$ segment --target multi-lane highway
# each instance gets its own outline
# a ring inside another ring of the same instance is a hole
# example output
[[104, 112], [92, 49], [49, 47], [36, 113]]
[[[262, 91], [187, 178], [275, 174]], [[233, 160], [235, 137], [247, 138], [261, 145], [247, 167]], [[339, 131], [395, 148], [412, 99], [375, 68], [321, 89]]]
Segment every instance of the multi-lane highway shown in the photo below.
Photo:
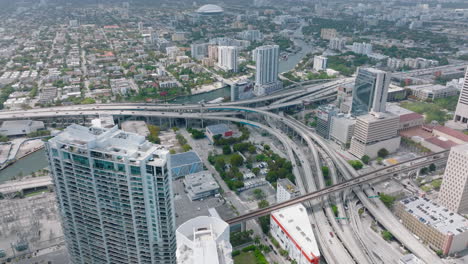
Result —
[[[90, 117], [108, 114], [115, 116], [132, 116], [182, 119], [215, 120], [235, 122], [239, 122], [267, 130], [275, 136], [283, 144], [292, 163], [297, 182], [304, 195], [289, 201], [242, 215], [227, 221], [231, 223], [248, 220], [297, 203], [304, 203], [311, 208], [311, 221], [317, 223], [316, 234], [321, 246], [323, 254], [329, 263], [374, 263], [373, 259], [361, 237], [356, 234], [356, 224], [352, 227], [340, 225], [334, 218], [328, 205], [328, 198], [334, 197], [340, 213], [344, 215], [343, 202], [339, 193], [345, 190], [353, 190], [367, 209], [379, 222], [393, 233], [397, 239], [411, 251], [429, 263], [438, 263], [439, 259], [413, 237], [409, 238], [404, 237], [406, 230], [386, 208], [378, 201], [373, 203], [368, 200], [366, 194], [357, 186], [374, 181], [387, 179], [393, 175], [405, 172], [437, 162], [445, 162], [448, 156], [448, 152], [437, 153], [426, 157], [419, 158], [359, 176], [343, 159], [327, 146], [328, 143], [318, 136], [306, 126], [294, 119], [270, 112], [270, 110], [302, 104], [304, 100], [321, 100], [335, 96], [336, 87], [353, 81], [346, 79], [308, 86], [260, 98], [238, 102], [211, 104], [186, 105], [112, 104], [85, 105], [45, 108], [22, 111], [0, 111], [0, 120], [17, 119], [50, 119], [73, 117]], [[332, 169], [333, 186], [325, 187], [323, 176], [320, 169], [323, 163], [327, 165]], [[298, 144], [278, 128], [285, 126], [307, 143], [307, 148], [303, 150]], [[256, 122], [237, 117], [241, 112], [246, 114], [253, 113], [262, 117], [264, 122], [260, 121]], [[340, 173], [346, 180], [338, 183], [335, 166]], [[325, 198], [325, 211], [320, 207], [324, 204], [312, 201], [319, 198]], [[337, 231], [338, 237], [329, 235], [333, 230]], [[254, 108], [245, 106], [263, 103], [258, 107]]]

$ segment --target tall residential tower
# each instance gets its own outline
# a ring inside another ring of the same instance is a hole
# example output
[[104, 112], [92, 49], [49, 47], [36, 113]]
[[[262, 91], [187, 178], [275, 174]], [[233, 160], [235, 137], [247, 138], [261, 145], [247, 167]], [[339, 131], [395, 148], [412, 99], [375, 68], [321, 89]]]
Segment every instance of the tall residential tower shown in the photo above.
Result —
[[468, 172], [467, 174], [468, 166], [468, 144], [463, 145], [459, 145], [451, 148], [451, 149], [439, 195], [440, 203], [451, 210], [460, 213], [468, 213]]
[[218, 67], [224, 70], [225, 71], [237, 72], [238, 70], [238, 51], [237, 47], [233, 46], [219, 46], [218, 49]]
[[56, 190], [56, 194], [68, 249], [72, 263], [116, 264], [145, 263], [172, 264], [176, 262], [176, 249], [175, 226], [168, 150], [145, 140], [143, 136], [124, 132], [115, 127], [108, 129], [72, 125], [46, 143], [49, 164]]
[[268, 94], [274, 91], [282, 88], [282, 82], [278, 81], [279, 61], [279, 45], [267, 45], [256, 48], [253, 52], [253, 59], [256, 63], [255, 87], [254, 92], [257, 96]]
[[468, 69], [467, 67], [465, 74], [464, 82], [463, 85], [459, 98], [454, 117], [454, 122], [460, 124], [465, 128], [468, 128]]

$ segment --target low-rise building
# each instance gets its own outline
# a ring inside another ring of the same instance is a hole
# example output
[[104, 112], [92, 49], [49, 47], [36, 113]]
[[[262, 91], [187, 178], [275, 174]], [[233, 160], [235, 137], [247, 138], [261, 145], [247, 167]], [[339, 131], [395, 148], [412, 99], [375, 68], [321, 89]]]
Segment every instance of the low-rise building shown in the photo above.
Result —
[[406, 255], [405, 255], [399, 259], [399, 263], [397, 264], [425, 264], [425, 262], [424, 262], [413, 254], [408, 254]]
[[230, 229], [228, 224], [218, 217], [203, 216], [199, 216], [182, 224], [176, 231], [177, 248], [176, 252], [177, 264], [196, 264], [200, 263], [213, 264], [233, 264], [232, 253], [232, 246], [230, 243]]
[[11, 98], [4, 102], [4, 107], [8, 109], [20, 109], [24, 107], [29, 105], [29, 99], [25, 97], [21, 97], [23, 98]]
[[404, 226], [435, 250], [442, 250], [443, 254], [452, 254], [464, 250], [468, 247], [467, 243], [468, 239], [468, 219], [426, 198], [412, 197], [404, 200], [397, 203], [395, 213], [401, 220]]
[[199, 156], [196, 152], [192, 151], [182, 153], [170, 155], [171, 163], [170, 161], [173, 179], [177, 179], [184, 176], [202, 171], [203, 169], [203, 164]]
[[326, 70], [327, 66], [327, 61], [328, 59], [324, 56], [315, 56], [314, 58], [313, 65], [313, 69], [316, 71], [322, 71]]
[[32, 132], [35, 132], [39, 130], [44, 130], [45, 128], [44, 123], [41, 121], [23, 120], [16, 120], [12, 121], [5, 121], [1, 124], [0, 129], [0, 134], [6, 136], [19, 136], [26, 135]]
[[459, 92], [457, 88], [452, 86], [446, 86], [435, 84], [426, 84], [422, 85], [417, 85], [407, 86], [407, 88], [411, 90], [411, 94], [417, 98], [421, 100], [433, 100], [439, 98], [443, 98], [451, 96], [456, 96]]
[[277, 188], [276, 197], [277, 203], [283, 202], [291, 199], [296, 197], [300, 195], [300, 192], [297, 186], [288, 179], [284, 178], [285, 179], [278, 179], [277, 184]]
[[407, 96], [407, 91], [403, 88], [402, 87], [391, 84], [390, 83], [387, 95], [387, 102], [396, 102], [398, 101], [405, 100]]
[[271, 225], [270, 230], [272, 235], [284, 250], [288, 251], [289, 257], [294, 260], [299, 264], [318, 264], [320, 261], [320, 253], [311, 225], [306, 208], [301, 204], [297, 204], [271, 213]]
[[416, 127], [421, 127], [424, 123], [424, 116], [420, 114], [414, 112], [410, 110], [404, 108], [394, 103], [388, 103], [387, 106], [386, 111], [396, 116], [399, 116], [399, 123], [398, 132]]
[[208, 138], [211, 142], [214, 142], [214, 137], [219, 135], [225, 138], [231, 137], [233, 135], [233, 131], [225, 124], [219, 124], [215, 125], [211, 125], [206, 127], [206, 134]]
[[111, 79], [110, 82], [111, 89], [114, 94], [126, 95], [127, 94], [132, 90], [134, 91], [138, 91], [138, 87], [137, 86], [134, 82], [135, 81], [131, 80], [125, 78], [122, 78], [118, 79]]
[[189, 197], [192, 201], [197, 200], [203, 199], [207, 197], [213, 196], [219, 193], [219, 185], [215, 180], [211, 172], [207, 171], [202, 171], [195, 173], [186, 175], [184, 181], [184, 186], [187, 193]]

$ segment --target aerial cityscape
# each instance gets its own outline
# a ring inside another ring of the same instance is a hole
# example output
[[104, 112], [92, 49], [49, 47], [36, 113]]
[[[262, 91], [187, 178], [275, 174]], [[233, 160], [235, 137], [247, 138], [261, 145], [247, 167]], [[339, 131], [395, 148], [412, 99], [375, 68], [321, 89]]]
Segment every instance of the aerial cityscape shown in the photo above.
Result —
[[395, 264], [468, 264], [468, 0], [217, 0], [0, 0], [0, 264]]

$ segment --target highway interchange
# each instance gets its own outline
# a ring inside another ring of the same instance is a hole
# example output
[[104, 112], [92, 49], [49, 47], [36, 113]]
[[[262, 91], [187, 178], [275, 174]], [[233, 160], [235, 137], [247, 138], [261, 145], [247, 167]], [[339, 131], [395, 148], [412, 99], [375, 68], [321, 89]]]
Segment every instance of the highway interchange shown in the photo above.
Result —
[[[337, 86], [353, 82], [350, 78], [316, 84], [304, 84], [288, 90], [268, 96], [243, 101], [214, 104], [201, 103], [197, 104], [108, 104], [81, 105], [45, 108], [17, 111], [0, 111], [0, 120], [33, 119], [54, 121], [70, 118], [93, 118], [103, 114], [111, 115], [115, 118], [138, 117], [150, 119], [154, 118], [165, 119], [183, 119], [238, 122], [266, 130], [283, 144], [286, 153], [293, 165], [293, 172], [296, 177], [297, 184], [303, 195], [292, 200], [253, 212], [228, 220], [229, 224], [248, 220], [295, 203], [304, 203], [309, 210], [312, 224], [324, 258], [330, 263], [389, 263], [388, 261], [396, 263], [397, 257], [379, 255], [363, 233], [359, 217], [354, 210], [345, 210], [346, 204], [353, 208], [358, 205], [357, 199], [379, 223], [393, 234], [395, 238], [409, 250], [427, 263], [442, 263], [435, 253], [414, 237], [383, 204], [379, 199], [371, 199], [367, 197], [374, 195], [372, 188], [366, 188], [366, 183], [391, 177], [397, 174], [411, 171], [436, 161], [443, 161], [447, 159], [447, 152], [441, 153], [388, 167], [376, 172], [360, 175], [320, 137], [312, 130], [297, 120], [281, 113], [276, 113], [282, 108], [302, 105], [306, 102], [321, 101], [335, 96]], [[321, 169], [322, 165], [330, 168], [333, 185], [326, 188]], [[340, 215], [348, 219], [336, 219], [330, 207], [331, 203], [336, 204]]]

